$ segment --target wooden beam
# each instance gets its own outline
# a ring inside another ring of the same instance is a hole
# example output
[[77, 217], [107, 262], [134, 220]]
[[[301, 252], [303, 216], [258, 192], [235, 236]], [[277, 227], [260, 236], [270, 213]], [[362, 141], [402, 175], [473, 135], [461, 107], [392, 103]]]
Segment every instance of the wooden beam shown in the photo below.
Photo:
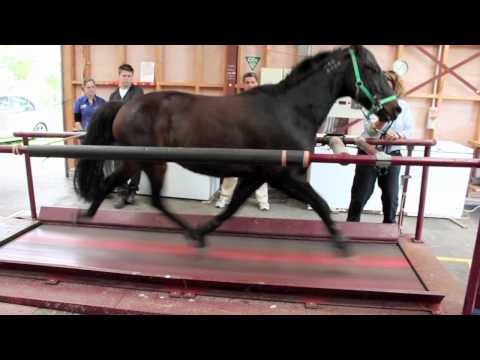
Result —
[[443, 95], [442, 98], [442, 100], [467, 101], [480, 101], [480, 97], [478, 96], [455, 96]]
[[[140, 84], [141, 86], [146, 87], [156, 87], [158, 84], [161, 87], [178, 87], [195, 88], [196, 84], [193, 82], [172, 82], [162, 81], [158, 83], [160, 84], [155, 83], [147, 84]], [[480, 96], [463, 96], [443, 95], [442, 99], [446, 101], [448, 100], [459, 101], [480, 101]], [[222, 89], [226, 88], [224, 84], [216, 83], [198, 83], [199, 88]], [[117, 81], [115, 80], [108, 81], [102, 80], [96, 80], [97, 87], [117, 87]], [[405, 98], [418, 99], [433, 99], [439, 96], [432, 94], [411, 94]], [[79, 80], [75, 80], [71, 82], [73, 86], [81, 86], [83, 83]], [[240, 83], [234, 86], [237, 89], [243, 89], [243, 85]]]
[[161, 83], [161, 87], [164, 88], [170, 88], [174, 87], [181, 88], [191, 88], [195, 90], [196, 88], [196, 84], [192, 83], [182, 83], [170, 82], [168, 83]]
[[427, 99], [432, 99], [436, 98], [436, 95], [434, 94], [411, 94], [407, 96], [404, 97], [408, 99], [409, 98]]
[[[118, 85], [118, 80], [105, 81], [99, 80], [95, 80], [96, 86], [99, 87], [105, 86], [108, 87], [117, 87]], [[156, 83], [154, 82], [151, 83], [134, 81], [133, 84], [136, 85], [144, 87], [152, 88], [156, 87]], [[74, 80], [71, 85], [82, 85], [83, 83], [82, 81], [78, 80]]]
[[62, 62], [63, 84], [63, 105], [64, 123], [64, 127], [66, 131], [72, 131], [73, 129], [74, 118], [73, 115], [73, 106], [75, 99], [75, 89], [72, 83], [74, 77], [75, 71], [75, 54], [74, 45], [62, 45]]
[[271, 45], [264, 45], [263, 53], [264, 59], [264, 67], [270, 67], [271, 59], [270, 60], [271, 52]]
[[[442, 95], [442, 100], [464, 101], [480, 101], [480, 97], [478, 96], [460, 96], [446, 95]], [[438, 98], [438, 95], [432, 94], [411, 94], [405, 97], [408, 98], [429, 99], [434, 99]]]
[[237, 85], [240, 84], [242, 84], [242, 78], [241, 78], [243, 75], [242, 65], [243, 55], [243, 50], [242, 45], [237, 45], [237, 79], [235, 87], [238, 91]]
[[117, 63], [117, 67], [125, 63], [126, 63], [127, 55], [127, 46], [125, 45], [119, 45], [115, 46], [115, 47]]
[[[442, 76], [439, 80], [437, 92], [438, 98], [437, 103], [437, 107], [439, 108], [444, 98], [444, 92], [446, 76]], [[443, 51], [441, 59], [442, 64], [447, 65], [450, 46], [448, 45], [443, 45]]]
[[225, 83], [224, 94], [228, 96], [229, 95], [235, 95], [237, 91], [236, 92], [236, 87], [239, 83], [239, 57], [238, 55], [240, 50], [238, 45], [227, 45], [225, 51], [225, 75], [224, 79]]
[[476, 107], [478, 108], [478, 110], [476, 120], [475, 136], [474, 140], [478, 142], [480, 142], [480, 105]]
[[402, 58], [405, 48], [405, 45], [397, 45], [396, 49], [395, 60], [398, 60]]
[[[412, 93], [435, 80], [440, 78], [448, 74], [450, 74], [455, 77], [464, 80], [456, 74], [454, 70], [460, 67], [465, 65], [467, 63], [472, 61], [476, 58], [480, 57], [480, 52], [478, 52], [473, 55], [454, 65], [442, 71], [437, 75], [417, 85], [406, 92], [406, 96]], [[424, 53], [430, 57], [431, 54], [426, 53], [422, 47], [416, 46], [420, 51]]]
[[199, 85], [202, 79], [203, 58], [203, 45], [196, 45], [195, 50], [194, 63], [195, 61], [195, 74], [194, 72], [195, 80], [194, 78], [195, 86], [195, 93], [198, 93], [200, 89]]
[[[168, 82], [164, 81], [157, 83], [148, 83], [134, 82], [134, 84], [144, 87], [154, 88], [158, 85], [161, 87], [187, 87], [196, 88], [197, 84], [193, 82]], [[223, 89], [225, 84], [217, 83], [207, 83], [200, 82], [198, 85], [199, 88], [208, 88]], [[119, 81], [108, 81], [96, 80], [96, 87], [116, 87]], [[84, 83], [78, 80], [75, 80], [71, 82], [73, 86], [80, 86]]]
[[156, 92], [161, 90], [161, 85], [163, 73], [163, 45], [157, 45], [155, 49], [155, 83], [156, 83], [155, 88]]
[[121, 64], [127, 63], [128, 50], [128, 46], [127, 45], [123, 45], [122, 47], [122, 51]]
[[[67, 131], [72, 131], [74, 122], [73, 107], [75, 99], [75, 87], [71, 84], [75, 76], [75, 45], [62, 45], [62, 62], [63, 84], [62, 83], [63, 91], [63, 109], [64, 129]], [[68, 159], [66, 163], [67, 165], [67, 171], [75, 167], [75, 161], [72, 159]]]
[[91, 78], [91, 60], [90, 53], [91, 49], [89, 45], [82, 45], [82, 55], [83, 61], [82, 78], [83, 76], [82, 81], [84, 81], [89, 78]]
[[[433, 81], [433, 90], [432, 104], [427, 114], [427, 120], [435, 123], [439, 113], [439, 109], [440, 99], [443, 92], [443, 86], [441, 90], [440, 81], [443, 81], [444, 77], [441, 77]], [[432, 128], [427, 128], [425, 132], [426, 134], [426, 138], [431, 139], [435, 139], [435, 126]], [[437, 55], [434, 59], [438, 59], [438, 54], [440, 54], [440, 63], [443, 64], [444, 60], [443, 45], [438, 45], [437, 51]], [[435, 63], [434, 68], [434, 76], [438, 75], [436, 69], [438, 68], [438, 74], [441, 72], [442, 66], [439, 64]], [[420, 47], [419, 50], [423, 50]], [[435, 113], [432, 112], [435, 111]]]

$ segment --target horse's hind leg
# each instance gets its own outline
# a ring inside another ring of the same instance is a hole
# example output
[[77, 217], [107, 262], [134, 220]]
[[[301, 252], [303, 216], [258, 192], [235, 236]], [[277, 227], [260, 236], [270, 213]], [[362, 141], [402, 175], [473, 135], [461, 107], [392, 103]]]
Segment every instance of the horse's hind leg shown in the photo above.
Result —
[[264, 179], [246, 178], [242, 178], [236, 187], [229, 204], [226, 209], [205, 224], [200, 226], [195, 230], [197, 237], [203, 240], [205, 235], [215, 230], [224, 222], [236, 213], [236, 212], [255, 191], [265, 182]]
[[204, 243], [197, 239], [195, 234], [193, 228], [183, 221], [177, 216], [169, 211], [165, 206], [160, 195], [164, 183], [164, 179], [167, 167], [167, 164], [163, 162], [164, 163], [146, 164], [143, 168], [149, 179], [151, 184], [151, 193], [152, 205], [163, 213], [175, 223], [186, 231], [189, 237], [193, 240], [197, 240], [197, 246], [203, 247]]
[[350, 246], [346, 241], [346, 240], [336, 227], [334, 222], [331, 217], [331, 211], [326, 201], [303, 179], [298, 179], [291, 175], [284, 176], [271, 182], [271, 185], [286, 193], [297, 200], [310, 205], [323, 221], [330, 233], [335, 247], [340, 251], [342, 256], [349, 256], [353, 254]]

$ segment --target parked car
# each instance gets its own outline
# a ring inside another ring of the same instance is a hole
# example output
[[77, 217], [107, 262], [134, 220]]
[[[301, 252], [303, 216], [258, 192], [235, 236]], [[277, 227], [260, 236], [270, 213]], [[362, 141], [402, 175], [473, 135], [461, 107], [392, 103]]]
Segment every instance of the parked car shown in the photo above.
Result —
[[14, 96], [8, 95], [4, 96], [0, 95], [0, 137], [7, 137], [12, 136], [12, 133], [16, 131], [49, 131], [48, 119], [45, 113], [39, 110], [35, 104], [29, 99], [23, 96]]

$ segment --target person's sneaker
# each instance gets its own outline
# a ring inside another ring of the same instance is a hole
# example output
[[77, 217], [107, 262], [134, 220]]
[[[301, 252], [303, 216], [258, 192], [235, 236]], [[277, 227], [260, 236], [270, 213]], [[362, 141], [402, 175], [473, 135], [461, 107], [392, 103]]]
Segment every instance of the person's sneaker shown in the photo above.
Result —
[[227, 206], [229, 202], [227, 197], [223, 196], [220, 196], [220, 197], [216, 203], [216, 208], [225, 208], [225, 206]]
[[130, 192], [132, 193], [129, 193], [125, 201], [129, 204], [133, 204], [135, 201], [135, 196], [136, 196], [135, 192]]
[[270, 206], [269, 203], [259, 203], [258, 205], [260, 210], [265, 211], [266, 211], [270, 210]]
[[126, 205], [126, 200], [124, 196], [117, 196], [113, 203], [114, 208], [119, 209], [124, 208]]

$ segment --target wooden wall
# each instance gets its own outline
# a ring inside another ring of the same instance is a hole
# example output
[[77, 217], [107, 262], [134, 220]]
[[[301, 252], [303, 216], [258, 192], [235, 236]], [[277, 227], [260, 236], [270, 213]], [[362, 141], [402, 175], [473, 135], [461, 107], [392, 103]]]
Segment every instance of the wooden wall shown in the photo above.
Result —
[[[140, 64], [143, 60], [156, 62], [156, 74], [154, 84], [144, 84], [145, 92], [160, 90], [176, 90], [209, 95], [220, 95], [224, 94], [225, 78], [225, 63], [226, 45], [158, 45], [154, 46], [132, 45], [65, 45], [63, 49], [65, 109], [64, 107], [66, 129], [71, 129], [73, 124], [72, 108], [74, 99], [81, 94], [81, 80], [86, 77], [93, 77], [97, 82], [98, 94], [106, 99], [114, 89], [117, 78], [117, 67], [124, 62], [130, 63], [136, 69], [134, 80], [139, 82], [140, 72]], [[468, 145], [468, 140], [480, 140], [480, 96], [450, 74], [439, 80], [436, 88], [430, 83], [410, 94], [406, 99], [411, 105], [415, 121], [415, 138], [434, 138], [440, 140], [449, 140]], [[399, 58], [406, 60], [409, 65], [409, 71], [404, 79], [407, 90], [434, 76], [436, 64], [412, 45], [366, 45], [375, 55], [381, 67], [390, 69], [394, 61]], [[300, 59], [296, 45], [238, 45], [237, 89], [241, 87], [241, 75], [250, 70], [245, 57], [250, 56], [258, 56], [262, 58], [255, 71], [259, 74], [262, 67], [293, 67]], [[436, 57], [439, 50], [443, 50], [442, 60], [445, 65], [452, 66], [480, 51], [480, 46], [442, 45], [423, 45], [424, 49]], [[472, 61], [460, 67], [455, 71], [476, 87], [480, 88], [480, 56]], [[434, 123], [434, 130], [427, 129], [427, 118], [433, 100], [437, 101], [438, 115]], [[312, 52], [331, 50], [340, 45], [312, 45]], [[360, 130], [354, 127], [354, 131]]]

